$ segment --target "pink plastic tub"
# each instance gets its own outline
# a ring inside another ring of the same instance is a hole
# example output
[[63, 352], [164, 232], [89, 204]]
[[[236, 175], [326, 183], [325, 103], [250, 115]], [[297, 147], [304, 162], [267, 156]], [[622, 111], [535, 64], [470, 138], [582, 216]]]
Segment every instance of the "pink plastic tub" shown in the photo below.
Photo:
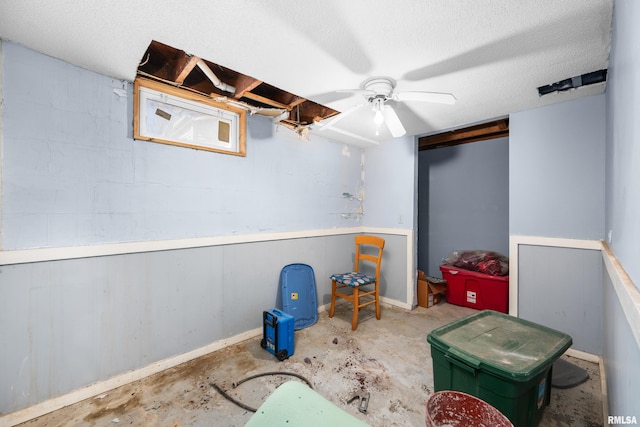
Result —
[[495, 408], [482, 400], [463, 392], [451, 391], [446, 390], [433, 393], [429, 398], [426, 405], [426, 427], [514, 427], [508, 418]]

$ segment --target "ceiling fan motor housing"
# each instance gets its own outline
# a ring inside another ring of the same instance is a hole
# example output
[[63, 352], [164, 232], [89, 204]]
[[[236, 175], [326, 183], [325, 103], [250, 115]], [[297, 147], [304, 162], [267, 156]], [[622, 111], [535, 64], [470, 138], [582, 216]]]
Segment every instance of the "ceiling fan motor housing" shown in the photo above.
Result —
[[374, 77], [364, 81], [361, 88], [374, 92], [366, 97], [371, 100], [380, 97], [384, 98], [384, 100], [390, 99], [393, 93], [393, 90], [395, 86], [395, 82], [393, 79], [386, 77]]
[[368, 98], [368, 102], [372, 105], [372, 110], [376, 112], [381, 112], [384, 108], [384, 104], [385, 102], [388, 98], [383, 95], [376, 95]]

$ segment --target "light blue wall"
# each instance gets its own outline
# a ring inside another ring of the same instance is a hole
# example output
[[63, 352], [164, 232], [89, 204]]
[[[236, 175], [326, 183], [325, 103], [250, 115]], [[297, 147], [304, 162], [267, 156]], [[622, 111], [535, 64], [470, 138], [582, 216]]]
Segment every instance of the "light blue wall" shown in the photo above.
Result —
[[[616, 0], [614, 6], [612, 42], [607, 91], [607, 118], [606, 221], [607, 239], [615, 255], [637, 288], [640, 288], [640, 122], [640, 53], [638, 46], [640, 35], [640, 2], [633, 0]], [[633, 330], [637, 331], [640, 325], [629, 322], [609, 279], [605, 276], [604, 301], [604, 356], [608, 385], [608, 396], [611, 415], [640, 417], [640, 345], [634, 338]]]
[[618, 258], [636, 285], [640, 289], [640, 123], [640, 50], [637, 45], [640, 38], [640, 3], [632, 0], [616, 0], [614, 10], [614, 24], [607, 96], [607, 171], [606, 238]]
[[[640, 253], [639, 217], [640, 213], [640, 175], [638, 171], [640, 128], [636, 119], [640, 108], [640, 58], [637, 47], [640, 6], [636, 1], [616, 1], [614, 9], [612, 50], [606, 94], [594, 96], [510, 115], [510, 234], [597, 240], [608, 239], [616, 256], [637, 287], [639, 272], [637, 260]], [[637, 397], [640, 390], [640, 369], [636, 362], [640, 356], [640, 347], [632, 332], [638, 327], [623, 310], [620, 298], [628, 297], [617, 293], [612, 280], [602, 263], [580, 255], [581, 249], [560, 249], [566, 253], [558, 258], [558, 248], [523, 248], [519, 255], [519, 313], [539, 320], [541, 313], [534, 309], [536, 305], [546, 304], [547, 315], [543, 322], [557, 329], [572, 331], [575, 348], [597, 353], [598, 341], [601, 345], [608, 387], [607, 396], [611, 415], [640, 417]], [[602, 335], [596, 337], [598, 316], [602, 319]], [[601, 301], [600, 313], [592, 300]], [[543, 295], [548, 295], [551, 301], [541, 301]]]
[[[131, 140], [132, 106], [131, 84], [85, 71], [10, 42], [3, 42], [3, 93], [2, 248], [6, 250], [24, 248], [86, 245], [104, 243], [170, 239], [356, 226], [363, 225], [359, 218], [343, 214], [359, 210], [359, 202], [343, 197], [343, 193], [358, 194], [362, 185], [360, 150], [352, 148], [349, 156], [343, 154], [341, 145], [316, 138], [309, 142], [302, 142], [284, 127], [275, 132], [270, 120], [257, 116], [248, 116], [247, 157], [240, 157]], [[126, 89], [127, 97], [121, 97], [115, 92]]]
[[418, 268], [435, 277], [440, 277], [441, 273], [438, 267], [452, 250], [474, 249], [493, 250], [508, 256], [509, 239], [509, 138], [501, 138], [450, 147], [420, 151], [419, 156], [418, 183]]
[[365, 159], [365, 186], [366, 190], [363, 204], [365, 213], [364, 220], [364, 226], [383, 227], [402, 229], [413, 229], [415, 212], [416, 151], [416, 145], [414, 137], [404, 137], [384, 142], [376, 147], [367, 148]]
[[[315, 272], [319, 304], [330, 302], [331, 285], [328, 278], [331, 273], [351, 270], [354, 235], [342, 235], [183, 249], [0, 266], [0, 414], [16, 410], [173, 356], [196, 350], [213, 342], [261, 327], [262, 311], [278, 305], [278, 280], [281, 267], [299, 261], [311, 265]], [[392, 294], [405, 291], [404, 284], [394, 291], [394, 272], [385, 270], [385, 289]]]
[[[596, 95], [580, 99], [513, 114], [510, 120], [509, 185], [510, 234], [563, 238], [598, 240], [603, 237], [604, 223], [605, 95]], [[521, 247], [518, 256], [518, 315], [525, 319], [539, 322], [572, 335], [574, 348], [598, 355], [602, 354], [602, 272], [599, 252], [578, 249], [541, 246], [537, 247]]]
[[[363, 204], [364, 218], [363, 222], [366, 227], [396, 229], [414, 231], [416, 214], [417, 146], [414, 137], [404, 137], [383, 142], [379, 146], [367, 148], [365, 152], [364, 169], [364, 197]], [[407, 287], [407, 280], [415, 281], [414, 273], [409, 273], [408, 268], [414, 268], [416, 255], [415, 236], [409, 232], [401, 236], [383, 236], [386, 240], [383, 256], [383, 266], [394, 273], [394, 279], [382, 274], [381, 294], [399, 301], [405, 301], [411, 306], [414, 302], [408, 300]], [[403, 251], [402, 244], [406, 245]], [[407, 242], [412, 237], [413, 241]], [[407, 277], [408, 273], [413, 277]], [[404, 270], [404, 274], [399, 273]]]
[[633, 329], [639, 326], [630, 324], [624, 312], [619, 298], [610, 279], [605, 274], [603, 291], [604, 323], [603, 358], [607, 382], [607, 396], [610, 414], [621, 416], [634, 416], [640, 421], [640, 347], [634, 337]]
[[[349, 196], [359, 196], [368, 177], [372, 184], [387, 182], [385, 188], [372, 190], [367, 201], [372, 213], [365, 222], [387, 240], [381, 274], [381, 296], [407, 304], [407, 264], [412, 261], [406, 230], [413, 227], [414, 158], [412, 138], [397, 141], [407, 149], [396, 153], [397, 146], [387, 145], [372, 154], [369, 168], [363, 150], [313, 137], [306, 143], [284, 128], [275, 129], [268, 119], [249, 116], [246, 158], [132, 140], [131, 84], [89, 72], [8, 42], [2, 42], [2, 158], [0, 294], [0, 413], [7, 413], [156, 362], [259, 327], [262, 310], [278, 305], [278, 278], [281, 267], [298, 261], [314, 267], [320, 305], [330, 301], [330, 274], [353, 268], [354, 235], [363, 231], [362, 202]], [[65, 259], [70, 246], [113, 247], [102, 244], [146, 241], [147, 252]], [[241, 243], [169, 250], [153, 250], [157, 240], [243, 235]], [[47, 259], [17, 264], [3, 261], [18, 249], [46, 247]], [[401, 233], [384, 232], [400, 215], [405, 218]], [[283, 237], [261, 242], [261, 236], [295, 231]]]
[[510, 115], [510, 168], [509, 177], [510, 223], [509, 234], [587, 239], [604, 239], [605, 165], [605, 95], [595, 95]]
[[603, 275], [602, 264], [602, 256], [599, 250], [593, 250], [524, 245], [519, 245], [519, 265], [518, 296], [520, 302], [518, 312], [519, 317], [565, 332], [573, 338], [573, 348], [590, 354], [599, 355], [603, 354], [603, 324], [602, 279]]

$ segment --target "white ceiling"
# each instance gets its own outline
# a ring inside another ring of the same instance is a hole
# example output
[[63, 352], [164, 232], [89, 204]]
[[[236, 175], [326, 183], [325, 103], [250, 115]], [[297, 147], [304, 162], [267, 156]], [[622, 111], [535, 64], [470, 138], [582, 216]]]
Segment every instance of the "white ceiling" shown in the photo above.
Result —
[[[507, 115], [511, 113], [602, 92], [605, 85], [599, 84], [539, 97], [536, 87], [608, 67], [613, 0], [326, 0], [320, 1], [298, 0], [0, 0], [0, 38], [17, 42], [35, 50], [87, 69], [116, 78], [133, 81], [139, 63], [152, 39], [341, 111], [345, 111], [365, 101], [362, 96], [334, 92], [339, 89], [358, 88], [363, 81], [372, 76], [388, 76], [397, 80], [397, 91], [429, 91], [453, 93], [457, 99], [456, 105], [447, 105], [390, 101], [410, 135], [429, 134]], [[362, 108], [337, 123], [325, 136], [357, 145], [367, 145], [362, 141], [390, 138], [385, 128], [376, 138], [372, 110]], [[348, 132], [360, 137], [347, 137]]]

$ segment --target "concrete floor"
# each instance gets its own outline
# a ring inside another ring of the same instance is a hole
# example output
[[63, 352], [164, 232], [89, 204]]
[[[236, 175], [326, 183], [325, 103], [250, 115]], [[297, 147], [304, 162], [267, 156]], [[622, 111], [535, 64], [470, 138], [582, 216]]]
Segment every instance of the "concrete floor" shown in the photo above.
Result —
[[[255, 378], [233, 389], [233, 383], [254, 374], [271, 371], [296, 372], [310, 380], [316, 391], [335, 404], [372, 426], [425, 426], [425, 402], [433, 390], [433, 372], [427, 335], [432, 329], [477, 311], [444, 303], [428, 309], [420, 308], [410, 311], [383, 306], [381, 320], [376, 320], [371, 311], [364, 310], [357, 331], [350, 331], [351, 310], [344, 306], [338, 306], [334, 319], [329, 319], [326, 312], [320, 313], [318, 324], [295, 333], [295, 355], [282, 362], [260, 347], [260, 337], [254, 338], [76, 404], [27, 422], [22, 426], [101, 426], [114, 425], [159, 426], [243, 426], [253, 414], [227, 400], [212, 387], [213, 382], [244, 404], [256, 408], [281, 382], [298, 379], [279, 375]], [[545, 409], [541, 427], [579, 426], [603, 426], [599, 365], [563, 356], [587, 370], [591, 376], [587, 382], [570, 389], [552, 389], [551, 404]], [[353, 394], [364, 390], [371, 394], [367, 414], [358, 413], [356, 403], [345, 403]]]

